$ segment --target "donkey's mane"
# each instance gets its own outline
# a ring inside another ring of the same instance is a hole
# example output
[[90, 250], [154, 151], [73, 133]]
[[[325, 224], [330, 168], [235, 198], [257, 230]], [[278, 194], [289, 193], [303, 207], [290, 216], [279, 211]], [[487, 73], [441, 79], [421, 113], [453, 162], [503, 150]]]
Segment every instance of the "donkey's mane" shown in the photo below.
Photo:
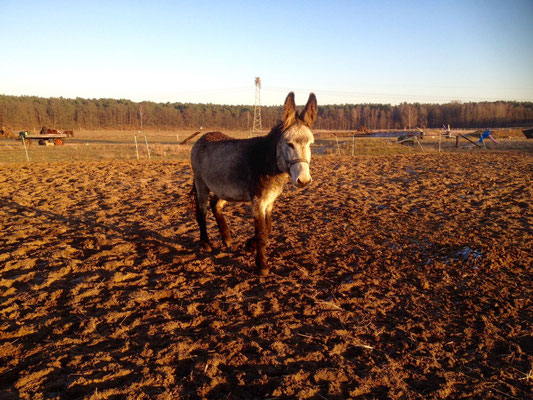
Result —
[[292, 124], [288, 125], [287, 125], [282, 121], [278, 121], [276, 124], [265, 137], [273, 139], [275, 143], [279, 142], [280, 139], [283, 133], [293, 125], [299, 125], [304, 123], [299, 119], [298, 115], [296, 115], [296, 117]]
[[270, 131], [266, 136], [268, 138], [275, 141], [276, 143], [280, 140], [281, 136], [284, 131], [284, 125], [282, 121], [278, 121], [276, 124]]

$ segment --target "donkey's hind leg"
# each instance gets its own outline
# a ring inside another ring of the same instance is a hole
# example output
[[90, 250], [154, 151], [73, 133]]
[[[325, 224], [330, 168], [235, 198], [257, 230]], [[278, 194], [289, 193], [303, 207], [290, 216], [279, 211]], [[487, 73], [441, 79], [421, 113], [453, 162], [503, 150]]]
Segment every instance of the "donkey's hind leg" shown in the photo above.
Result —
[[200, 231], [200, 247], [209, 252], [212, 250], [211, 244], [210, 244], [207, 232], [207, 224], [206, 220], [207, 210], [207, 204], [209, 196], [209, 189], [201, 179], [197, 179], [195, 178], [194, 182], [196, 189], [196, 219], [198, 223]]
[[232, 242], [231, 233], [222, 211], [226, 201], [218, 198], [215, 194], [210, 200], [210, 204], [218, 226], [223, 242], [226, 247], [231, 247]]

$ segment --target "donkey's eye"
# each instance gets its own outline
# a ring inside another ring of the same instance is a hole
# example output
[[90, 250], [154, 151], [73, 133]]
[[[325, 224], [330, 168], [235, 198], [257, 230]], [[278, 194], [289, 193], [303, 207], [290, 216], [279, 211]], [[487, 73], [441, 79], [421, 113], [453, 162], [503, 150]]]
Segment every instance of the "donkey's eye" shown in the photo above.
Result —
[[287, 143], [288, 147], [292, 149], [294, 149], [294, 144], [292, 143]]

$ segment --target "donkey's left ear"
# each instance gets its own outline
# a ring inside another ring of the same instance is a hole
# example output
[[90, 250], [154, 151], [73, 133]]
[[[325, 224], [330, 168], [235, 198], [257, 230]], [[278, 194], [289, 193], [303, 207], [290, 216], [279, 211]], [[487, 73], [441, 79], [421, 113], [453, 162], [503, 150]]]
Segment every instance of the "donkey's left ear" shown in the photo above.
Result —
[[311, 92], [307, 103], [299, 117], [309, 128], [312, 126], [316, 119], [317, 115], [317, 100], [315, 94]]

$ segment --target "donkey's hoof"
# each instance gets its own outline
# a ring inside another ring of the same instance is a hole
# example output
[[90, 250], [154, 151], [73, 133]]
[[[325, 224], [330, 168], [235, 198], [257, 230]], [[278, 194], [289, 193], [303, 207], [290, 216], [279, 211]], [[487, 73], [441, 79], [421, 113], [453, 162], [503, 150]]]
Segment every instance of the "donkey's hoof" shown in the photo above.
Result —
[[256, 260], [256, 271], [258, 275], [263, 276], [263, 277], [268, 275], [269, 273], [269, 266], [266, 262], [262, 261], [263, 262]]
[[224, 246], [228, 249], [231, 249], [233, 244], [232, 240], [230, 239], [226, 240], [223, 240], [223, 242]]
[[248, 252], [252, 252], [256, 251], [257, 247], [257, 243], [254, 237], [248, 239], [245, 244], [245, 250]]
[[200, 248], [204, 251], [208, 252], [212, 252], [212, 247], [210, 243], [208, 242], [201, 242], [200, 244]]

